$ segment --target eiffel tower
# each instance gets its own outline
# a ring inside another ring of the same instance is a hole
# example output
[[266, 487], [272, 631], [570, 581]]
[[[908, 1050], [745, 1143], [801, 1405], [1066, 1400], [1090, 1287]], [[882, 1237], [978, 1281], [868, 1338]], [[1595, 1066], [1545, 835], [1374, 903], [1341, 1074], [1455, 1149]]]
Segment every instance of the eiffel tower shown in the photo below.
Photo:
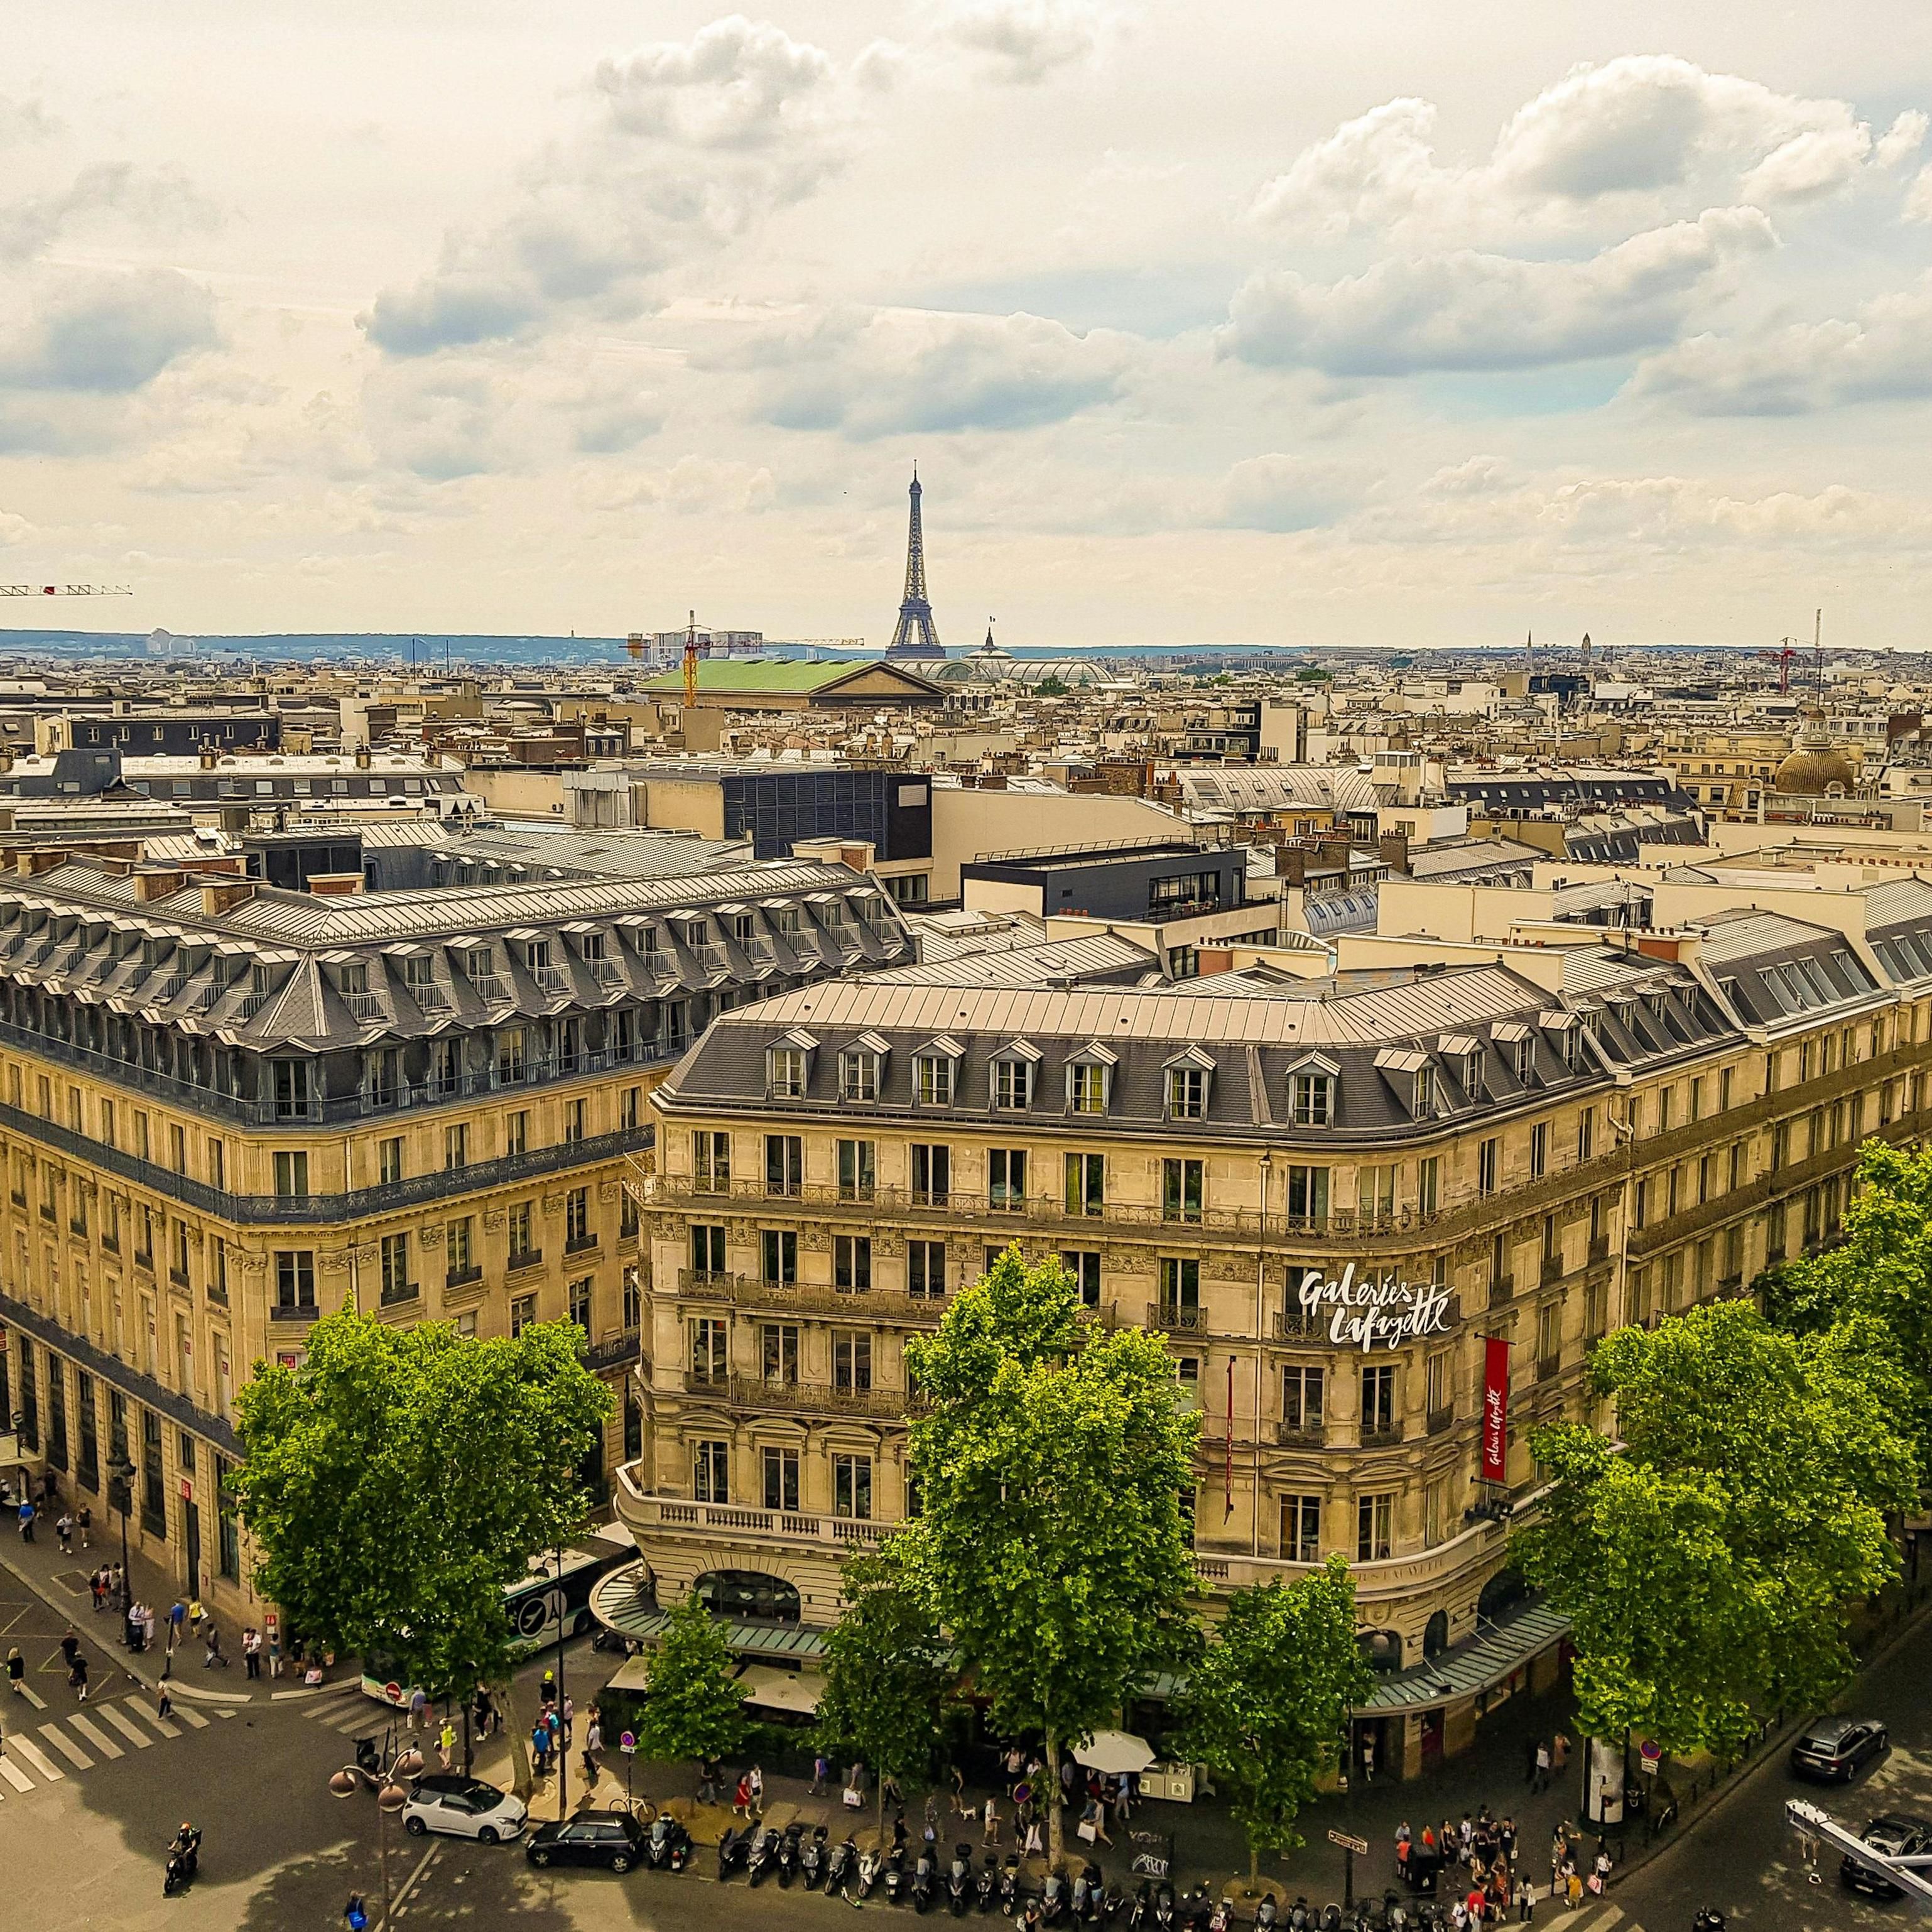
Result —
[[947, 655], [939, 640], [926, 590], [921, 518], [921, 488], [915, 470], [910, 487], [910, 514], [905, 588], [892, 639], [884, 656], [888, 661], [913, 662], [942, 660]]

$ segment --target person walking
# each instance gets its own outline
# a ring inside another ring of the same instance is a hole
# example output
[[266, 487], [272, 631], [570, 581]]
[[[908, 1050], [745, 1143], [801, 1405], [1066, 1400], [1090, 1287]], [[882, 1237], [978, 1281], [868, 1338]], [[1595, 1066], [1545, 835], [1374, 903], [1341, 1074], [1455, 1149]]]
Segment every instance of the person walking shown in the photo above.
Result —
[[1526, 1782], [1532, 1792], [1535, 1790], [1539, 1754], [1544, 1748], [1540, 1738], [1532, 1737], [1526, 1743]]
[[814, 1754], [813, 1777], [808, 1796], [817, 1796], [823, 1795], [830, 1776], [830, 1765], [822, 1748]]
[[70, 1513], [64, 1510], [56, 1521], [56, 1534], [60, 1550], [63, 1555], [70, 1554], [75, 1527], [74, 1520]]
[[1536, 1895], [1534, 1888], [1526, 1874], [1519, 1876], [1516, 1885], [1514, 1898], [1517, 1910], [1518, 1923], [1528, 1925], [1533, 1922]]
[[600, 1774], [599, 1755], [603, 1747], [603, 1736], [600, 1720], [593, 1709], [586, 1726], [586, 1738], [582, 1754], [583, 1773], [586, 1791], [595, 1787]]
[[562, 1746], [567, 1749], [573, 1742], [574, 1712], [574, 1700], [567, 1693], [562, 1700], [560, 1707], [560, 1741]]
[[748, 1774], [752, 1815], [762, 1820], [763, 1812], [764, 1781], [761, 1768], [754, 1763], [750, 1768]]
[[242, 1640], [242, 1648], [246, 1677], [250, 1681], [259, 1680], [262, 1640], [260, 1631], [252, 1625], [244, 1628]]
[[715, 1804], [722, 1774], [718, 1766], [712, 1760], [707, 1758], [700, 1760], [697, 1802], [704, 1804]]
[[409, 1700], [410, 1725], [412, 1732], [426, 1728], [429, 1702], [426, 1692], [419, 1686], [412, 1689]]
[[20, 1540], [25, 1545], [34, 1543], [34, 1523], [38, 1513], [30, 1496], [23, 1496], [19, 1505], [16, 1520]]
[[752, 1814], [752, 1792], [749, 1772], [740, 1774], [734, 1791], [732, 1809], [734, 1817], [742, 1817], [748, 1822]]
[[172, 1709], [170, 1681], [164, 1676], [158, 1685], [157, 1718], [165, 1722], [172, 1714]]
[[1571, 1742], [1559, 1730], [1552, 1738], [1551, 1751], [1551, 1768], [1556, 1774], [1560, 1775], [1565, 1771]]
[[77, 1690], [79, 1701], [85, 1702], [87, 1700], [88, 1666], [85, 1654], [76, 1652], [72, 1660], [68, 1681], [70, 1687]]
[[983, 1813], [982, 1844], [986, 1846], [997, 1848], [999, 1844], [1000, 1816], [996, 1799], [990, 1794], [986, 1801]]
[[104, 1606], [106, 1597], [106, 1577], [104, 1570], [97, 1570], [91, 1574], [88, 1579], [92, 1610], [98, 1615]]
[[1539, 1793], [1548, 1789], [1550, 1782], [1551, 1749], [1548, 1743], [1539, 1739], [1536, 1748], [1534, 1770], [1532, 1786], [1532, 1791]]
[[206, 1652], [204, 1669], [218, 1664], [224, 1669], [230, 1666], [231, 1660], [223, 1652], [219, 1628], [211, 1617], [204, 1624], [204, 1640]]
[[24, 1678], [26, 1669], [24, 1658], [18, 1646], [10, 1647], [6, 1661], [6, 1672], [10, 1691], [16, 1696], [24, 1696]]
[[551, 1733], [547, 1723], [539, 1719], [533, 1726], [530, 1740], [536, 1775], [539, 1778], [548, 1775], [551, 1744]]
[[91, 1547], [91, 1532], [92, 1520], [91, 1508], [83, 1502], [76, 1514], [76, 1522], [80, 1537], [80, 1547], [84, 1550]]
[[436, 1743], [442, 1770], [446, 1772], [451, 1770], [456, 1741], [456, 1733], [452, 1723], [446, 1715], [438, 1733]]

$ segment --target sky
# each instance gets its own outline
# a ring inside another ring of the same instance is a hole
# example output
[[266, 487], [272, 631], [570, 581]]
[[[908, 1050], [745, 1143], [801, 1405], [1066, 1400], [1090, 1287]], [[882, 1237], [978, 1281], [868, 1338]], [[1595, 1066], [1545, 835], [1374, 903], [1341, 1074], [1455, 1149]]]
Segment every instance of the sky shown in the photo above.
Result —
[[0, 580], [130, 583], [133, 597], [10, 606], [21, 620], [125, 629], [620, 634], [702, 624], [884, 644], [901, 594], [908, 479], [922, 482], [930, 591], [944, 640], [970, 646], [993, 616], [1008, 647], [1204, 642], [1388, 646], [1708, 641], [1771, 646], [1823, 613], [1827, 642], [1865, 647], [1932, 644], [1932, 38], [1910, 0], [1822, 4], [1240, 0], [776, 0], [770, 12], [556, 0], [95, 0], [14, 11], [0, 85]]

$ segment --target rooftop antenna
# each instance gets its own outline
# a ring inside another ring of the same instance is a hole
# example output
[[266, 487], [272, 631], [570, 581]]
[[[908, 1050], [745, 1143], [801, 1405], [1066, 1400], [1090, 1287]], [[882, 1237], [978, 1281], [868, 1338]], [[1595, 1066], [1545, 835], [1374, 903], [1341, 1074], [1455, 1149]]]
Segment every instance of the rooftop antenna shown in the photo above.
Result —
[[1822, 607], [1814, 610], [1814, 647], [1815, 695], [1820, 712], [1822, 710]]

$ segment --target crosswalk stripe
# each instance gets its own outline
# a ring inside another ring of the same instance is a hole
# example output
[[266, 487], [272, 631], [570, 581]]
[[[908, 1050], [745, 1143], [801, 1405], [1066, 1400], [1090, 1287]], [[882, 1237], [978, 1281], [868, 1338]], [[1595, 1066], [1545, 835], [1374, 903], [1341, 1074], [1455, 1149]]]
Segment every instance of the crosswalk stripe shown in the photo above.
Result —
[[28, 1763], [44, 1778], [56, 1780], [64, 1778], [66, 1773], [52, 1762], [39, 1748], [24, 1736], [16, 1735], [10, 1741], [9, 1749], [24, 1757]]
[[68, 1738], [56, 1724], [49, 1724], [38, 1726], [39, 1733], [64, 1755], [78, 1768], [84, 1770], [93, 1768], [93, 1760]]
[[136, 1726], [118, 1710], [110, 1704], [98, 1706], [98, 1714], [102, 1720], [113, 1726], [115, 1729], [139, 1748], [151, 1748], [154, 1740]]
[[328, 1727], [343, 1735], [350, 1735], [365, 1729], [368, 1720], [362, 1711], [351, 1709], [340, 1715], [324, 1719]]
[[17, 1791], [27, 1792], [36, 1788], [32, 1781], [14, 1763], [11, 1757], [4, 1754], [0, 1754], [0, 1777], [4, 1777]]
[[29, 1684], [22, 1681], [17, 1688], [32, 1708], [38, 1710], [45, 1710], [47, 1707], [45, 1702]]
[[126, 1755], [121, 1746], [86, 1716], [75, 1713], [67, 1720], [73, 1729], [109, 1759], [118, 1759]]
[[124, 1700], [128, 1707], [144, 1719], [164, 1737], [172, 1738], [181, 1736], [179, 1729], [167, 1720], [159, 1717], [142, 1699], [130, 1698]]
[[172, 1714], [194, 1729], [208, 1728], [209, 1720], [191, 1706], [178, 1703], [173, 1706]]

